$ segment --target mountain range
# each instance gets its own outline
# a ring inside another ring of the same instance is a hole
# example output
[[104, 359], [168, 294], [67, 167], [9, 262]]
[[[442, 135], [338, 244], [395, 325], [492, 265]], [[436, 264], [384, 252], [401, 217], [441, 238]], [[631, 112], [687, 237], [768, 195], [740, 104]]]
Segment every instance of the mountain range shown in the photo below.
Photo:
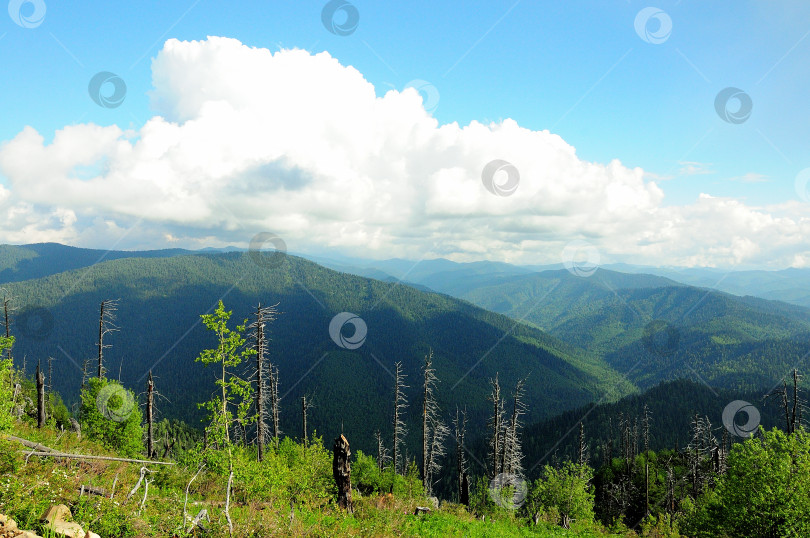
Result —
[[[437, 394], [446, 418], [458, 408], [467, 408], [474, 434], [483, 435], [490, 406], [487, 400], [490, 380], [497, 374], [507, 397], [519, 379], [527, 378], [526, 394], [528, 435], [548, 435], [541, 425], [593, 403], [606, 404], [649, 390], [664, 382], [686, 378], [715, 394], [768, 392], [794, 367], [805, 368], [810, 337], [810, 310], [797, 304], [735, 294], [678, 280], [674, 271], [641, 272], [600, 268], [583, 277], [556, 266], [521, 267], [497, 262], [458, 263], [443, 259], [418, 261], [305, 258], [289, 255], [264, 258], [233, 248], [223, 252], [172, 250], [133, 252], [81, 249], [54, 244], [0, 246], [0, 284], [12, 298], [15, 363], [33, 372], [34, 362], [53, 358], [53, 384], [69, 404], [76, 401], [86, 359], [95, 373], [99, 302], [119, 298], [116, 326], [120, 329], [107, 337], [106, 373], [141, 393], [148, 371], [155, 373], [161, 415], [198, 424], [202, 415], [195, 404], [208, 399], [214, 390], [214, 373], [193, 360], [216, 341], [200, 324], [200, 314], [211, 312], [220, 298], [233, 313], [232, 323], [248, 320], [258, 304], [277, 304], [281, 314], [269, 327], [271, 360], [279, 369], [283, 430], [298, 436], [301, 396], [308, 395], [316, 405], [308, 417], [310, 427], [327, 436], [350, 431], [361, 449], [371, 451], [375, 429], [390, 437], [394, 363], [402, 361], [409, 388], [408, 424], [412, 432], [418, 431], [420, 370], [424, 356], [433, 351], [439, 383]], [[356, 350], [343, 347], [329, 332], [330, 323], [341, 311], [357, 315], [368, 330], [364, 342]], [[770, 276], [753, 275], [747, 282], [765, 282]], [[676, 398], [679, 391], [663, 391], [659, 397]], [[416, 450], [416, 435], [411, 435], [409, 450]], [[529, 448], [542, 446], [535, 441], [527, 440]], [[805, 271], [796, 270], [797, 283]]]

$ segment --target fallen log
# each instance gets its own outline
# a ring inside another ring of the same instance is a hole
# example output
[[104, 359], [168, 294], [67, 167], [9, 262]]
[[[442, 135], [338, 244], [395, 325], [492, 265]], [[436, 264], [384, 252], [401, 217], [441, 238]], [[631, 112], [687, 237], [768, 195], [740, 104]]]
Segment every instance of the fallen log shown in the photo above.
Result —
[[114, 461], [145, 464], [168, 465], [175, 465], [175, 462], [171, 462], [144, 460], [104, 456], [73, 454], [64, 453], [55, 451], [51, 452], [30, 452], [23, 450], [20, 452], [36, 456], [60, 458], [73, 459], [80, 459]]
[[9, 435], [5, 435], [4, 438], [11, 441], [15, 441], [21, 444], [30, 448], [37, 449], [48, 452], [56, 452], [56, 451], [39, 443], [34, 442], [21, 438]]

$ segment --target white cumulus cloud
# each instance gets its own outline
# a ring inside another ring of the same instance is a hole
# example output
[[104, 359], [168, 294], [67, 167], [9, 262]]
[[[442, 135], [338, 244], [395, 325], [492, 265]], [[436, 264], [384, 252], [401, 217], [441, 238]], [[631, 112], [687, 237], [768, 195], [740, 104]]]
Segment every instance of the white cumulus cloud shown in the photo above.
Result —
[[[234, 39], [211, 37], [204, 41], [168, 41], [152, 63], [154, 89], [150, 96], [155, 115], [136, 131], [90, 124], [66, 126], [46, 145], [43, 136], [30, 126], [0, 146], [0, 172], [6, 179], [6, 187], [0, 186], [0, 233], [9, 242], [57, 241], [99, 247], [142, 247], [247, 245], [253, 235], [266, 230], [284, 238], [291, 252], [330, 248], [361, 257], [449, 257], [460, 260], [493, 259], [521, 263], [556, 262], [568, 242], [583, 239], [599, 248], [603, 261], [684, 265], [795, 265], [810, 260], [810, 221], [796, 207], [754, 208], [737, 201], [703, 195], [690, 206], [665, 206], [663, 190], [640, 168], [627, 168], [617, 160], [602, 164], [581, 160], [573, 147], [551, 132], [525, 129], [512, 119], [490, 124], [440, 124], [426, 111], [415, 88], [378, 95], [362, 74], [325, 53], [251, 48]], [[520, 185], [510, 197], [491, 194], [481, 182], [482, 168], [493, 159], [506, 160], [520, 172]]]

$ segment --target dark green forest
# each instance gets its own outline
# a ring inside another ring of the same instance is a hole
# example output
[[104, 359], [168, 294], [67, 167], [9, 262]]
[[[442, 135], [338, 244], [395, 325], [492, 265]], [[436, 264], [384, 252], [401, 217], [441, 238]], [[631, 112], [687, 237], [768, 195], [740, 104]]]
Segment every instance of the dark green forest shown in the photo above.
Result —
[[[70, 406], [75, 403], [85, 363], [94, 372], [100, 301], [120, 298], [115, 324], [120, 329], [108, 336], [105, 366], [110, 377], [141, 393], [150, 368], [163, 399], [157, 407], [163, 418], [180, 418], [197, 425], [202, 416], [195, 404], [209, 395], [210, 374], [192, 361], [211, 341], [198, 319], [222, 298], [240, 321], [249, 317], [257, 304], [278, 304], [279, 318], [268, 326], [270, 357], [279, 370], [284, 429], [296, 435], [301, 414], [298, 405], [301, 395], [309, 395], [316, 406], [310, 427], [329, 436], [341, 427], [355, 429], [358, 446], [371, 450], [374, 431], [390, 432], [393, 363], [402, 361], [408, 380], [410, 400], [416, 397], [420, 361], [432, 348], [440, 384], [439, 403], [448, 413], [457, 406], [466, 406], [473, 425], [485, 422], [486, 384], [498, 371], [506, 386], [529, 374], [527, 388], [528, 420], [535, 421], [586, 403], [609, 391], [613, 400], [636, 390], [594, 354], [577, 348], [538, 330], [450, 297], [332, 271], [297, 257], [287, 256], [281, 267], [258, 267], [246, 252], [148, 259], [142, 258], [119, 259], [34, 280], [4, 285], [11, 297], [16, 298], [16, 365], [32, 372], [35, 364], [28, 357], [53, 357], [54, 385]], [[333, 316], [345, 310], [359, 315], [368, 326], [368, 336], [361, 349], [341, 349], [329, 338], [328, 327]], [[407, 409], [408, 424], [417, 425], [419, 410], [414, 405]]]

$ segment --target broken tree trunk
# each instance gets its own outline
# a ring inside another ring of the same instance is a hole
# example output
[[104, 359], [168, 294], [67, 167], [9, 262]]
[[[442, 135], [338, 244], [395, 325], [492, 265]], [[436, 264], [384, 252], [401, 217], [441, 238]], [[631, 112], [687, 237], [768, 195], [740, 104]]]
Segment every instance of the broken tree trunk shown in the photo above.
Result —
[[460, 503], [465, 506], [469, 506], [469, 481], [468, 476], [466, 472], [463, 473], [460, 495]]
[[106, 490], [103, 488], [95, 487], [87, 485], [82, 484], [80, 487], [80, 497], [85, 494], [89, 495], [93, 495], [105, 497], [107, 496]]
[[333, 451], [333, 474], [338, 491], [338, 505], [350, 513], [353, 513], [352, 497], [351, 490], [351, 467], [349, 458], [351, 454], [349, 444], [345, 436], [341, 434], [334, 442]]

